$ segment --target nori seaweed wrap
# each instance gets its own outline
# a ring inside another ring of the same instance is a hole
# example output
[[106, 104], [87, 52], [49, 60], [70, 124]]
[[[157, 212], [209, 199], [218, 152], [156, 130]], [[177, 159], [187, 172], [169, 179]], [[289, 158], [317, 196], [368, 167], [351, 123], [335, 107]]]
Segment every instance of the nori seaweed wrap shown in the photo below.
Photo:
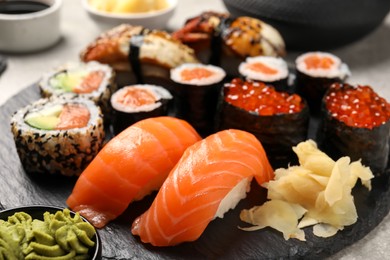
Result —
[[352, 86], [348, 84], [335, 83], [330, 88], [324, 97], [322, 105], [322, 119], [318, 133], [318, 142], [321, 149], [336, 159], [342, 156], [348, 156], [353, 160], [357, 160], [361, 159], [363, 164], [370, 167], [375, 176], [379, 176], [384, 174], [387, 167], [389, 154], [390, 126], [390, 104], [376, 93], [368, 86]]
[[321, 109], [321, 104], [322, 98], [331, 84], [339, 82], [340, 83], [344, 82], [350, 74], [348, 66], [339, 59], [339, 58], [332, 54], [324, 52], [310, 52], [300, 55], [296, 60], [296, 82], [295, 82], [297, 93], [307, 100], [311, 114], [319, 114]]
[[78, 176], [99, 152], [103, 145], [105, 135], [101, 110], [93, 101], [86, 99], [76, 97], [62, 96], [63, 97], [43, 98], [17, 111], [13, 116], [11, 120], [11, 130], [13, 134], [17, 152], [20, 158], [22, 164], [26, 172], [36, 175], [48, 175], [59, 174], [67, 176]]
[[111, 105], [113, 108], [113, 129], [115, 135], [119, 133], [136, 122], [146, 118], [167, 115], [168, 113], [170, 102], [173, 98], [169, 91], [162, 87], [145, 84], [141, 84], [137, 85], [127, 86], [120, 89], [111, 96]]
[[219, 115], [218, 126], [219, 130], [232, 128], [244, 130], [254, 134], [261, 142], [273, 167], [275, 168], [284, 167], [290, 162], [295, 162], [297, 158], [292, 151], [292, 147], [307, 139], [309, 116], [309, 110], [305, 101], [299, 96], [295, 94], [289, 94], [285, 92], [278, 92], [271, 86], [258, 82], [245, 81], [237, 78], [230, 83], [225, 84], [223, 91], [223, 97], [220, 102], [219, 107]]
[[220, 68], [212, 65], [194, 64], [184, 64], [171, 70], [171, 79], [176, 83], [173, 87], [174, 103], [174, 112], [176, 116], [189, 122], [202, 136], [206, 136], [215, 130], [215, 118], [220, 91], [223, 85], [223, 81], [226, 75], [224, 71]]

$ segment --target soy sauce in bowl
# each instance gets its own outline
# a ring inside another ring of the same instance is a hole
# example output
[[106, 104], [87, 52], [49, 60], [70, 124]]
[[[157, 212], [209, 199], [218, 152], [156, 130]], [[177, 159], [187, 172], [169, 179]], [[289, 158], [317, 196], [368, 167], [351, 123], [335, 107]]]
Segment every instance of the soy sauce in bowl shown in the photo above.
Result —
[[46, 4], [41, 2], [29, 1], [16, 1], [4, 2], [0, 1], [0, 14], [14, 15], [21, 14], [25, 14], [37, 12], [41, 11], [50, 7]]

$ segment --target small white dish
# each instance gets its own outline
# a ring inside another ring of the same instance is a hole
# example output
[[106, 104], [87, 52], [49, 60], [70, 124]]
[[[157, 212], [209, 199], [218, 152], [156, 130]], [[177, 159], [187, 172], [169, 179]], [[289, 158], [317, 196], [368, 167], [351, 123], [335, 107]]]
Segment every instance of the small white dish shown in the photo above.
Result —
[[90, 6], [89, 0], [82, 0], [82, 4], [84, 8], [90, 16], [98, 25], [103, 32], [121, 24], [139, 25], [149, 29], [165, 29], [166, 26], [169, 20], [173, 15], [178, 3], [178, 0], [168, 0], [168, 7], [164, 9], [156, 11], [151, 12], [139, 13], [113, 13], [105, 12], [97, 10]]
[[[39, 2], [47, 5], [48, 7], [40, 11], [26, 13], [14, 14], [0, 13], [0, 30], [1, 34], [0, 39], [0, 52], [17, 53], [21, 53], [37, 51], [45, 49], [53, 45], [58, 42], [61, 36], [60, 29], [60, 9], [62, 5], [62, 0], [30, 0], [27, 2]], [[9, 3], [18, 2], [18, 0], [14, 0], [12, 1], [8, 1]]]

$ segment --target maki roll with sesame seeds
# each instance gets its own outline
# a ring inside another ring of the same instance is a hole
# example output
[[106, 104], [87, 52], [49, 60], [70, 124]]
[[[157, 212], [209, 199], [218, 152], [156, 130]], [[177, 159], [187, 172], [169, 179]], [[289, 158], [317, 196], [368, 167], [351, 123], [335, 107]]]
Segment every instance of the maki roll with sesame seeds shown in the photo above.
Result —
[[138, 85], [127, 86], [120, 89], [111, 96], [111, 105], [113, 109], [113, 126], [114, 134], [118, 134], [126, 128], [136, 122], [147, 118], [167, 115], [168, 113], [170, 102], [173, 98], [169, 91], [162, 87], [158, 86], [143, 84]]
[[361, 160], [364, 165], [369, 166], [376, 176], [383, 175], [388, 164], [390, 129], [390, 105], [385, 99], [381, 97], [369, 86], [353, 86], [348, 84], [334, 83], [327, 92], [323, 100], [322, 109], [322, 121], [318, 133], [318, 142], [320, 147], [335, 158], [343, 156], [348, 156], [353, 160]]
[[92, 100], [101, 108], [107, 124], [110, 111], [109, 106], [109, 100], [112, 94], [117, 88], [114, 82], [115, 73], [110, 66], [92, 61], [94, 62], [80, 63], [69, 63], [54, 69], [43, 76], [39, 84], [40, 90], [43, 97], [59, 96], [64, 94], [78, 96]]
[[175, 83], [173, 87], [174, 103], [174, 112], [176, 116], [187, 121], [203, 136], [210, 134], [214, 129], [215, 122], [215, 117], [220, 91], [223, 85], [223, 81], [226, 75], [224, 70], [216, 66], [199, 64], [184, 64], [171, 70], [171, 78]]
[[285, 167], [290, 162], [296, 162], [296, 158], [291, 148], [302, 141], [306, 140], [308, 132], [309, 112], [306, 101], [296, 94], [290, 94], [286, 92], [278, 92], [272, 87], [261, 82], [245, 81], [239, 78], [235, 78], [229, 83], [225, 84], [222, 93], [222, 98], [219, 107], [219, 112], [218, 127], [220, 130], [227, 129], [240, 129], [254, 134], [261, 142], [266, 152], [271, 163], [274, 168]]
[[25, 171], [36, 176], [60, 174], [67, 176], [78, 176], [96, 155], [102, 147], [105, 136], [103, 125], [103, 120], [101, 110], [95, 103], [90, 100], [76, 97], [71, 98], [60, 97], [51, 99], [43, 98], [17, 111], [13, 116], [11, 122], [11, 129], [13, 134], [17, 152]]
[[350, 70], [346, 64], [342, 62], [340, 58], [330, 53], [322, 52], [310, 52], [300, 55], [296, 60], [296, 90], [302, 97], [306, 99], [311, 110], [312, 114], [319, 114], [321, 107], [321, 100], [327, 90], [331, 84], [339, 82], [340, 83], [344, 82], [350, 74]]
[[273, 85], [277, 91], [290, 91], [288, 83], [289, 72], [287, 64], [283, 59], [279, 57], [263, 56], [257, 56], [255, 57], [249, 57], [243, 62], [239, 65], [239, 73], [247, 79], [249, 80], [258, 81]]

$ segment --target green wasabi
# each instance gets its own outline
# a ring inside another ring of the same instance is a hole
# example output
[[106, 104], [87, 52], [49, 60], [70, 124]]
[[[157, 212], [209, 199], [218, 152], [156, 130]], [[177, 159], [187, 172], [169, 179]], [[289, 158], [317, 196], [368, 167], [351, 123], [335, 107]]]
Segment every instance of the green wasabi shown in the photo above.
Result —
[[64, 260], [71, 259], [90, 259], [89, 250], [96, 244], [92, 239], [96, 232], [93, 226], [82, 219], [77, 212], [73, 217], [67, 208], [62, 211], [57, 211], [54, 215], [46, 211], [43, 215], [43, 220], [33, 219], [29, 214], [22, 212], [18, 212], [8, 218], [8, 221], [0, 220], [0, 260], [27, 259], [35, 259], [33, 260], [48, 259]]

